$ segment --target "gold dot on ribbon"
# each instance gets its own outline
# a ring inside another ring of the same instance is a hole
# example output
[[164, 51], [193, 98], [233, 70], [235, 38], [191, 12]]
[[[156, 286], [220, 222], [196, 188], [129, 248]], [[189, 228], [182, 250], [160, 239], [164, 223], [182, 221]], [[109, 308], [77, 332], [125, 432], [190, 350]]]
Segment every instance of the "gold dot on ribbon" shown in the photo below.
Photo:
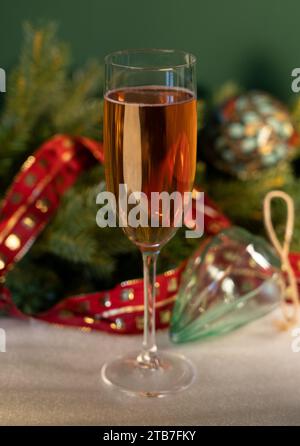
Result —
[[155, 284], [155, 295], [158, 296], [160, 292], [160, 284], [161, 283], [157, 282]]
[[173, 275], [174, 274], [174, 270], [168, 270], [170, 271], [166, 271], [164, 274], [165, 277], [168, 277]]
[[0, 270], [1, 270], [5, 269], [6, 265], [6, 261], [4, 257], [2, 256], [0, 256]]
[[49, 208], [49, 204], [48, 200], [44, 199], [38, 199], [35, 205], [37, 209], [39, 209], [42, 213], [46, 213], [47, 212]]
[[35, 161], [36, 158], [33, 156], [29, 156], [25, 162], [23, 164], [21, 168], [22, 171], [24, 171], [28, 169], [32, 166]]
[[25, 181], [24, 179], [26, 185], [28, 186], [32, 186], [36, 183], [37, 179], [35, 174], [30, 173], [25, 177]]
[[167, 288], [168, 292], [172, 292], [177, 290], [177, 281], [176, 277], [174, 277], [169, 280]]
[[64, 147], [69, 148], [73, 148], [74, 146], [74, 144], [72, 140], [67, 138], [65, 139], [64, 139], [62, 144], [63, 144]]
[[168, 310], [164, 310], [160, 312], [159, 315], [160, 322], [163, 324], [166, 324], [170, 322], [171, 314], [172, 313]]
[[22, 198], [22, 195], [18, 192], [14, 192], [11, 197], [11, 202], [14, 204], [19, 204]]
[[76, 308], [76, 312], [82, 313], [83, 314], [87, 314], [90, 310], [90, 305], [89, 301], [84, 301], [80, 302]]
[[32, 229], [35, 225], [36, 223], [33, 217], [29, 216], [22, 218], [22, 224], [28, 229]]
[[115, 330], [119, 330], [123, 329], [125, 325], [123, 319], [119, 318], [116, 318], [115, 322], [113, 322], [110, 324], [111, 328]]
[[20, 248], [21, 244], [20, 238], [18, 236], [14, 234], [10, 234], [5, 241], [5, 246], [11, 250], [16, 250]]
[[120, 298], [123, 301], [130, 301], [134, 299], [134, 290], [131, 288], [127, 289], [125, 289], [121, 291]]
[[58, 186], [59, 185], [63, 184], [64, 180], [64, 178], [60, 175], [58, 175], [55, 180], [55, 182]]
[[47, 168], [49, 164], [47, 159], [41, 158], [38, 162], [41, 167], [46, 168]]
[[59, 312], [59, 316], [62, 318], [67, 319], [72, 317], [73, 315], [73, 313], [69, 310], [63, 309]]
[[61, 157], [63, 158], [61, 159], [65, 162], [68, 162], [72, 157], [73, 156], [73, 152], [71, 150], [63, 152]]
[[136, 328], [139, 330], [142, 330], [144, 327], [144, 317], [142, 316], [137, 316], [135, 319], [136, 324]]

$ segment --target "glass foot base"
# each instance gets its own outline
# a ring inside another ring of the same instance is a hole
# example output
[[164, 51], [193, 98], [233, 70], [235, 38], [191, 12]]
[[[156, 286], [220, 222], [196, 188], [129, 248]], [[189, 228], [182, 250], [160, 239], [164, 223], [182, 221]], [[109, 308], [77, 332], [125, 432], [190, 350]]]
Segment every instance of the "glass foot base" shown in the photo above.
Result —
[[101, 376], [105, 383], [127, 393], [148, 397], [161, 397], [184, 390], [192, 384], [195, 374], [193, 366], [187, 359], [179, 355], [168, 353], [158, 353], [158, 358], [155, 367], [145, 365], [137, 360], [139, 353], [135, 352], [124, 357], [118, 358], [104, 365], [101, 372]]

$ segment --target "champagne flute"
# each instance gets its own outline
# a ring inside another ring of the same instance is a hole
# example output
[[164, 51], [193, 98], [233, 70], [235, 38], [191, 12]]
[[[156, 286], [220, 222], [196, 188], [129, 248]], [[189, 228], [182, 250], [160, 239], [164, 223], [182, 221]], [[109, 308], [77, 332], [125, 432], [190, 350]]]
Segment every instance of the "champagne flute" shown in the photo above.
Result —
[[157, 258], [161, 249], [176, 232], [178, 219], [182, 217], [182, 209], [174, 206], [168, 217], [169, 225], [163, 224], [164, 211], [159, 206], [154, 226], [152, 214], [148, 217], [147, 225], [131, 225], [126, 219], [131, 208], [130, 204], [125, 210], [118, 207], [120, 195], [120, 184], [126, 186], [125, 195], [144, 193], [148, 200], [149, 210], [151, 206], [152, 192], [167, 193], [179, 192], [181, 197], [192, 189], [195, 174], [197, 129], [195, 56], [182, 51], [153, 49], [140, 50], [116, 51], [105, 58], [104, 127], [105, 169], [107, 190], [115, 195], [118, 215], [128, 224], [122, 224], [124, 232], [132, 242], [136, 244], [142, 253], [144, 274], [144, 333], [142, 349], [104, 365], [102, 369], [102, 377], [105, 382], [126, 392], [148, 396], [161, 396], [182, 390], [190, 385], [194, 376], [194, 371], [190, 362], [182, 356], [167, 352], [158, 352], [155, 337], [155, 312], [156, 268]]

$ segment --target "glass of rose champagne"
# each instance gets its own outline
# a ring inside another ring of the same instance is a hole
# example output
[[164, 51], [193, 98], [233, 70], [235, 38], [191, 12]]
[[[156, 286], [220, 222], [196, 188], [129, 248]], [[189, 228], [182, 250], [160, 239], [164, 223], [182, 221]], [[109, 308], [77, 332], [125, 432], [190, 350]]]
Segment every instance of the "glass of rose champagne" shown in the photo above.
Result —
[[[115, 195], [118, 215], [123, 214], [123, 209], [118, 208], [120, 185], [125, 185], [126, 195], [143, 193], [148, 199], [150, 209], [152, 192], [171, 194], [178, 191], [182, 197], [185, 192], [191, 191], [194, 180], [196, 164], [197, 119], [196, 104], [196, 60], [194, 56], [183, 51], [154, 49], [138, 50], [140, 49], [115, 52], [105, 57], [104, 133], [105, 167], [107, 190]], [[167, 352], [158, 352], [155, 336], [155, 311], [156, 267], [157, 258], [161, 249], [175, 233], [178, 228], [176, 222], [182, 209], [174, 205], [168, 220], [169, 224], [162, 224], [163, 208], [158, 209], [155, 226], [150, 216], [146, 225], [122, 225], [126, 236], [141, 250], [144, 270], [144, 336], [141, 351], [131, 353], [104, 365], [102, 369], [102, 377], [105, 382], [129, 393], [151, 396], [162, 396], [185, 389], [191, 384], [195, 373], [190, 362], [182, 356]], [[131, 211], [128, 205], [126, 212]]]

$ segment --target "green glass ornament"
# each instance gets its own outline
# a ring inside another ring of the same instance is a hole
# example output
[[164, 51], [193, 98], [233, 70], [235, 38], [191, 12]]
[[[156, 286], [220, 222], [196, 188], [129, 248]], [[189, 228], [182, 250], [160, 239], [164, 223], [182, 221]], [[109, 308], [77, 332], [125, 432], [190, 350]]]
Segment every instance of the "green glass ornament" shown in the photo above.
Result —
[[264, 315], [273, 310], [280, 302], [285, 289], [285, 283], [280, 267], [280, 262], [273, 249], [263, 238], [254, 236], [243, 229], [236, 227], [232, 227], [222, 231], [215, 237], [205, 242], [189, 261], [183, 276], [171, 319], [170, 332], [171, 339], [176, 343], [199, 340], [218, 335], [224, 334]]

